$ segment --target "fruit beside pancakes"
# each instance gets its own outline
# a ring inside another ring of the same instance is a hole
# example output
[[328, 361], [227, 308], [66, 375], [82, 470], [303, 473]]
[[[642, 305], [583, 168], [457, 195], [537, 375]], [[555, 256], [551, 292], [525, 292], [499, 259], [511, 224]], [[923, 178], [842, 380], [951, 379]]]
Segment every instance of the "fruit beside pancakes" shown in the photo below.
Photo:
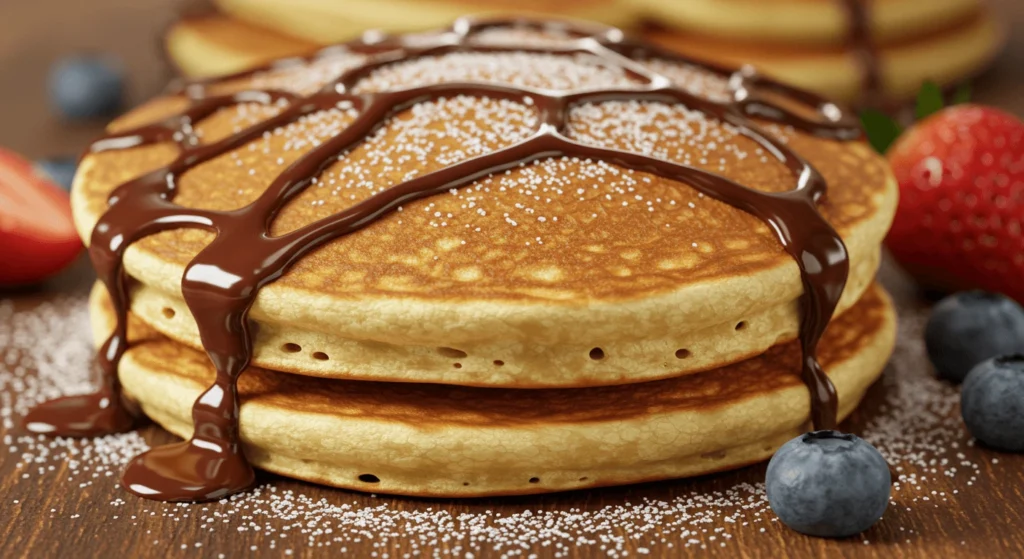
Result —
[[67, 194], [42, 173], [37, 171], [30, 162], [11, 152], [0, 148], [0, 288], [33, 284], [54, 275], [74, 261], [83, 248], [72, 223], [72, 214]]
[[453, 10], [463, 13], [527, 12], [556, 17], [585, 18], [621, 26], [675, 51], [728, 65], [751, 64], [766, 74], [841, 101], [876, 104], [910, 100], [922, 83], [928, 80], [945, 85], [966, 79], [982, 71], [1003, 42], [1004, 32], [986, 6], [978, 0], [697, 0], [675, 1], [649, 0], [603, 0], [599, 2], [510, 2], [494, 0], [452, 0], [370, 2], [365, 0], [307, 0], [285, 3], [260, 0], [218, 0], [219, 13], [180, 21], [167, 36], [166, 45], [171, 57], [188, 76], [213, 75], [241, 69], [279, 56], [307, 54], [315, 47], [353, 38], [370, 29], [397, 32], [422, 30], [451, 19]]
[[[896, 201], [895, 183], [886, 167], [835, 105], [755, 76], [711, 69], [623, 40], [617, 30], [544, 23], [461, 20], [449, 31], [353, 43], [247, 75], [189, 86], [180, 94], [158, 98], [119, 120], [81, 163], [72, 195], [76, 223], [104, 279], [119, 296], [116, 260], [123, 247], [135, 336], [118, 372], [128, 396], [173, 433], [188, 435], [190, 407], [214, 374], [200, 348], [224, 369], [253, 361], [240, 377], [241, 435], [252, 463], [298, 477], [375, 491], [457, 496], [539, 492], [699, 474], [758, 461], [809, 425], [811, 403], [826, 417], [830, 398], [818, 384], [813, 399], [804, 384], [815, 353], [837, 388], [839, 419], [850, 413], [891, 353], [894, 333], [892, 305], [872, 280]], [[233, 424], [209, 420], [208, 399], [231, 411], [224, 372], [196, 403], [194, 418], [205, 421], [196, 449], [234, 445]], [[421, 184], [448, 185], [426, 198], [397, 197], [397, 210], [360, 214], [378, 201]], [[331, 239], [281, 267], [276, 243], [318, 237]], [[95, 334], [104, 337], [118, 313], [107, 310], [102, 289], [93, 298]], [[347, 234], [333, 235], [348, 215], [363, 225]], [[815, 335], [834, 314], [835, 318], [815, 352]]]
[[905, 131], [886, 153], [900, 186], [900, 203], [893, 227], [887, 238], [887, 245], [897, 260], [924, 285], [946, 290], [980, 288], [1004, 294], [1024, 302], [1024, 239], [1021, 235], [1021, 225], [1024, 220], [1024, 122], [1015, 116], [994, 108], [969, 104], [949, 107], [934, 113]]

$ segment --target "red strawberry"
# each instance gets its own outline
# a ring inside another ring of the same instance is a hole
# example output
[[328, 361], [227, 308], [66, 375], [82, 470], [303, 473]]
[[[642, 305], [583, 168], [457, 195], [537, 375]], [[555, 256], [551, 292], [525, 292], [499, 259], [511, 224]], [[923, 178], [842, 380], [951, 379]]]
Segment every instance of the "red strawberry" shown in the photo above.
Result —
[[0, 150], [0, 285], [16, 285], [37, 282], [61, 270], [81, 252], [82, 244], [73, 226], [68, 196], [61, 189], [38, 175], [29, 162], [5, 150]]
[[896, 258], [925, 284], [956, 289], [977, 288], [1004, 293], [1024, 302], [1024, 129], [1022, 120], [996, 109], [975, 105], [958, 105], [941, 110], [907, 130], [886, 153], [900, 187], [900, 200], [894, 224], [887, 238], [887, 244]]

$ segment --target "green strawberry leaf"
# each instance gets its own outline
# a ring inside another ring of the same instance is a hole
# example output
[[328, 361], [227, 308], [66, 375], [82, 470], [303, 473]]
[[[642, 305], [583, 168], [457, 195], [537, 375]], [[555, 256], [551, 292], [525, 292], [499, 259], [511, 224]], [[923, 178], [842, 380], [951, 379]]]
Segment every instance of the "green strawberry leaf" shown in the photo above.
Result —
[[922, 120], [944, 108], [944, 101], [942, 91], [936, 83], [927, 80], [922, 86], [918, 93], [915, 115], [918, 121]]
[[868, 140], [871, 146], [880, 154], [884, 154], [892, 143], [898, 138], [902, 131], [902, 129], [896, 121], [881, 111], [873, 109], [867, 109], [861, 112], [860, 117]]
[[972, 85], [968, 82], [962, 82], [956, 89], [951, 100], [951, 105], [969, 103], [972, 93]]
[[[865, 109], [860, 114], [860, 119], [870, 145], [879, 153], [884, 155], [893, 142], [901, 135], [902, 129], [898, 122], [888, 115], [876, 109]], [[920, 121], [941, 110], [946, 106], [942, 89], [935, 82], [927, 81], [919, 89], [915, 110], [915, 121]], [[972, 91], [971, 85], [967, 82], [963, 82], [956, 88], [951, 97], [950, 105], [960, 104], [969, 102]]]

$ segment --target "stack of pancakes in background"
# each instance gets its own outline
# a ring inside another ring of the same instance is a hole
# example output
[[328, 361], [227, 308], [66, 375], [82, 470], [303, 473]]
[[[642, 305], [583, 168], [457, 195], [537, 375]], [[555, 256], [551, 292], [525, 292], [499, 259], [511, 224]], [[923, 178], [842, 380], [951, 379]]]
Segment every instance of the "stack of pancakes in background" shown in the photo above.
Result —
[[662, 28], [648, 32], [649, 39], [677, 51], [731, 65], [750, 63], [766, 74], [839, 100], [877, 104], [913, 98], [922, 83], [929, 80], [944, 85], [973, 77], [989, 63], [1002, 43], [1004, 35], [981, 0], [693, 0], [680, 1], [639, 0]]
[[[544, 492], [702, 474], [765, 460], [784, 442], [810, 428], [811, 395], [801, 380], [801, 325], [804, 276], [769, 224], [684, 183], [605, 160], [554, 155], [478, 177], [466, 186], [406, 204], [364, 228], [320, 246], [259, 292], [249, 314], [254, 334], [252, 365], [239, 379], [241, 436], [251, 463], [288, 476], [361, 490], [418, 495], [468, 496]], [[594, 44], [584, 31], [549, 26], [483, 25], [467, 36], [465, 21], [451, 31], [389, 39], [407, 45], [464, 43], [461, 49], [386, 61], [390, 43], [362, 42], [188, 90], [196, 100], [250, 91], [197, 122], [174, 119], [190, 102], [183, 94], [157, 98], [114, 123], [109, 138], [82, 161], [71, 198], [78, 230], [87, 241], [117, 186], [173, 161], [181, 148], [230, 141], [349, 71], [352, 93], [369, 94], [435, 84], [475, 82], [509, 84], [530, 91], [630, 90], [662, 79], [714, 106], [730, 106], [741, 84], [736, 76], [653, 54], [595, 56], [573, 51], [547, 52], [540, 49]], [[789, 149], [820, 173], [829, 189], [816, 206], [841, 237], [849, 255], [849, 278], [816, 354], [838, 393], [838, 417], [850, 414], [885, 366], [895, 341], [895, 313], [887, 296], [873, 281], [896, 202], [896, 186], [884, 161], [860, 140], [826, 138], [837, 109], [831, 103], [791, 108], [811, 119], [805, 127], [756, 120], [778, 148], [766, 149], [740, 127], [699, 109], [653, 100], [586, 102], [567, 109], [563, 133], [579, 143], [683, 163], [757, 191], [787, 195], [810, 178], [787, 167]], [[403, 108], [364, 142], [343, 153], [275, 215], [269, 233], [280, 237], [341, 213], [391, 187], [500, 150], [537, 134], [546, 109], [530, 97], [452, 93]], [[199, 229], [170, 229], [137, 240], [124, 254], [125, 269], [131, 277], [131, 346], [119, 367], [124, 390], [147, 414], [174, 434], [190, 435], [193, 403], [215, 376], [180, 284], [188, 266], [214, 236]], [[293, 164], [361, 117], [348, 102], [273, 128], [187, 170], [176, 185], [173, 203], [202, 212], [231, 212], [257, 202]], [[147, 146], [131, 141], [133, 129], [166, 119], [189, 130]], [[117, 318], [103, 287], [91, 297], [94, 333], [102, 342]], [[187, 274], [227, 286], [241, 278], [206, 265]], [[253, 89], [289, 93], [273, 101]]]
[[184, 19], [172, 27], [165, 40], [168, 54], [183, 73], [192, 77], [231, 73], [275, 58], [309, 53], [327, 44], [353, 39], [370, 28], [390, 33], [435, 28], [465, 13], [533, 13], [553, 17], [586, 19], [623, 27], [675, 51], [727, 65], [752, 64], [763, 73], [842, 102], [882, 105], [910, 100], [924, 81], [931, 80], [943, 85], [956, 84], [981, 72], [1000, 48], [1005, 35], [981, 0], [578, 0], [563, 2], [528, 0], [303, 0], [295, 2], [274, 2], [267, 0], [214, 0], [220, 12]]
[[191, 15], [172, 25], [165, 36], [165, 48], [172, 62], [187, 77], [200, 77], [229, 74], [279, 58], [309, 54], [325, 46], [358, 38], [365, 32], [399, 33], [440, 28], [465, 15], [507, 14], [515, 13], [598, 22], [627, 28], [637, 22], [635, 14], [622, 0], [569, 0], [558, 2], [543, 0], [463, 0], [445, 1], [423, 0], [302, 0], [295, 2], [278, 2], [274, 0], [213, 0], [211, 4], [198, 4]]

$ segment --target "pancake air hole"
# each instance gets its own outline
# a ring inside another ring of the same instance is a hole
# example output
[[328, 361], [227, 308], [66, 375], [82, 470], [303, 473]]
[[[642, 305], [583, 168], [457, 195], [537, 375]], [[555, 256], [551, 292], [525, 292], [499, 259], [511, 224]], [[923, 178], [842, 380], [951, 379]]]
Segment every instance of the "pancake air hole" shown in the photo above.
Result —
[[357, 478], [361, 481], [367, 483], [379, 483], [380, 479], [376, 476], [372, 474], [362, 474]]
[[580, 482], [584, 482], [588, 480], [588, 477], [584, 476], [585, 477], [580, 477], [578, 481]]
[[745, 321], [741, 321], [736, 324], [735, 329], [736, 331], [740, 331], [746, 328], [747, 324]]
[[461, 369], [462, 368], [462, 364], [460, 363], [455, 363], [454, 362], [453, 367], [457, 369]]
[[685, 359], [691, 356], [693, 354], [687, 349], [680, 349], [676, 350], [675, 355], [678, 359]]
[[590, 350], [589, 355], [592, 360], [601, 360], [605, 357], [605, 353], [599, 346]]
[[505, 364], [504, 361], [500, 360], [495, 360], [494, 362], [493, 360], [493, 365], [499, 367], [503, 366]]
[[175, 317], [176, 313], [174, 309], [167, 307], [166, 307], [162, 309], [162, 313], [164, 317], [168, 319], [172, 319]]
[[302, 351], [302, 347], [300, 345], [293, 343], [286, 343], [282, 346], [282, 350], [288, 353], [297, 353]]
[[458, 349], [447, 347], [438, 347], [437, 351], [440, 355], [451, 358], [465, 358], [468, 354], [464, 351]]
[[462, 485], [464, 486], [468, 486], [471, 484], [468, 482], [463, 482]]
[[313, 352], [312, 357], [317, 360], [324, 361], [325, 361], [329, 360], [329, 356], [326, 353], [322, 352]]
[[539, 481], [541, 480], [537, 477], [533, 477], [529, 479], [529, 483], [534, 484], [541, 482]]

